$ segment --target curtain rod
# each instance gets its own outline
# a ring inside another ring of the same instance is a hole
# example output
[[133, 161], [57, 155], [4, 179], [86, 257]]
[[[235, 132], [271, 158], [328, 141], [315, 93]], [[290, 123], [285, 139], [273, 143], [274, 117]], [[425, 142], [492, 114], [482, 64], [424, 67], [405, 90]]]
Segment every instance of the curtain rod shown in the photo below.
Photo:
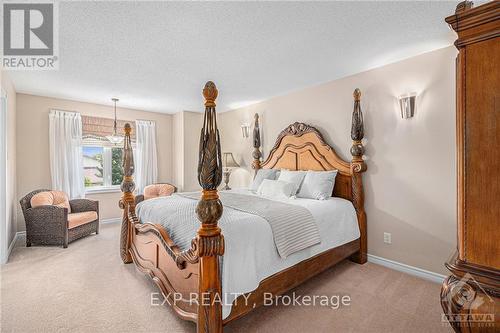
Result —
[[59, 111], [64, 112], [73, 113], [82, 114], [79, 112], [71, 110], [67, 110], [55, 108], [51, 108], [50, 110], [49, 108], [49, 113], [51, 112], [55, 112]]

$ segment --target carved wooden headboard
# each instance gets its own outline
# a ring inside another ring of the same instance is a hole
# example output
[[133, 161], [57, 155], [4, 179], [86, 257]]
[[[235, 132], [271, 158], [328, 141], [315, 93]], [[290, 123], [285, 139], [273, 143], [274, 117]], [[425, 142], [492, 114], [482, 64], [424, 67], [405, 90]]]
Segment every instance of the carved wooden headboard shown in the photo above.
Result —
[[319, 131], [315, 128], [306, 124], [297, 122], [290, 125], [280, 133], [266, 161], [261, 164], [261, 168], [266, 168], [296, 170], [309, 170], [320, 171], [339, 170], [339, 174], [336, 179], [336, 195], [352, 201], [351, 190], [351, 176], [350, 163], [343, 160], [337, 155], [332, 147], [327, 144]]
[[[366, 165], [363, 159], [364, 148], [362, 144], [362, 140], [364, 135], [363, 118], [360, 106], [360, 92], [358, 88], [354, 92], [354, 110], [352, 116], [351, 138], [353, 143], [350, 151], [353, 157], [350, 162], [345, 161], [339, 157], [331, 146], [326, 143], [321, 133], [314, 127], [304, 123], [296, 122], [290, 125], [279, 134], [275, 144], [266, 160], [261, 163], [259, 118], [258, 114], [255, 115], [253, 163], [252, 167], [257, 170], [261, 168], [273, 169], [306, 170], [321, 171], [338, 170], [334, 188], [333, 195], [351, 201], [356, 209], [358, 220], [362, 235], [366, 236], [366, 215], [364, 209], [364, 199], [362, 179], [362, 174], [366, 169]], [[366, 239], [364, 242], [366, 247]]]

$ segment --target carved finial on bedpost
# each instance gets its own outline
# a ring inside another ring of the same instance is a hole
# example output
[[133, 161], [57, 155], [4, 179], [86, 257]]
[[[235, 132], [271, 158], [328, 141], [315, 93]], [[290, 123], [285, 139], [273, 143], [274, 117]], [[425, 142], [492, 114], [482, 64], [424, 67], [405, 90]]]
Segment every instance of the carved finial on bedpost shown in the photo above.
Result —
[[195, 210], [201, 223], [194, 245], [198, 253], [199, 261], [199, 296], [197, 332], [210, 333], [222, 332], [222, 322], [221, 285], [219, 269], [219, 256], [224, 255], [224, 239], [220, 229], [217, 225], [223, 211], [223, 207], [218, 195], [217, 189], [222, 179], [222, 165], [219, 132], [217, 127], [215, 103], [218, 93], [215, 83], [208, 81], [202, 91], [205, 98], [205, 110], [203, 126], [201, 131], [199, 151], [198, 178], [202, 191], [202, 196]]
[[473, 8], [474, 4], [473, 1], [463, 1], [459, 3], [458, 3], [456, 7], [455, 13], [457, 14]]
[[133, 178], [133, 174], [135, 169], [134, 165], [133, 152], [131, 142], [131, 133], [132, 129], [130, 124], [126, 123], [124, 128], [125, 136], [124, 140], [123, 161], [122, 165], [123, 169], [123, 175], [124, 177], [121, 186], [121, 190], [123, 194], [119, 204], [123, 211], [123, 216], [121, 229], [120, 246], [120, 253], [123, 263], [130, 263], [132, 260], [131, 256], [129, 252], [131, 239], [132, 226], [128, 216], [129, 210], [135, 210], [135, 198], [133, 192], [135, 189], [135, 184]]
[[254, 118], [253, 142], [253, 144], [254, 150], [252, 155], [254, 160], [253, 159], [252, 167], [255, 171], [256, 174], [259, 168], [260, 170], [261, 164], [261, 160], [262, 154], [260, 150], [261, 142], [260, 132], [259, 117], [258, 113], [255, 113]]
[[367, 167], [363, 159], [364, 149], [362, 142], [364, 135], [364, 129], [363, 116], [360, 105], [361, 93], [360, 89], [355, 89], [353, 94], [354, 100], [354, 108], [352, 116], [351, 138], [353, 141], [351, 149], [352, 159], [350, 168], [351, 170], [351, 178], [352, 201], [357, 213], [358, 223], [361, 232], [360, 241], [360, 251], [351, 258], [356, 262], [361, 264], [367, 262], [367, 240], [366, 233], [367, 229], [366, 214], [364, 208], [364, 193], [362, 179], [362, 173], [366, 171]]
[[363, 160], [364, 148], [362, 144], [362, 140], [364, 136], [364, 128], [363, 117], [360, 105], [361, 92], [358, 88], [353, 92], [354, 102], [354, 108], [352, 116], [351, 138], [353, 142], [351, 149], [351, 153], [353, 157], [352, 162], [356, 163], [356, 167], [359, 168], [356, 172], [361, 172], [363, 168], [365, 168]]

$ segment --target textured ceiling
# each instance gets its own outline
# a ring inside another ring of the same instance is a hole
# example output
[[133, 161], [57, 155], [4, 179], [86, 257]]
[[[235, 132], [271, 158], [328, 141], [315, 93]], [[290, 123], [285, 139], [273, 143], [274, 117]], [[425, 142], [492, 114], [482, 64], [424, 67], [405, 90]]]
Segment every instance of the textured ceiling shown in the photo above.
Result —
[[221, 111], [245, 105], [309, 86], [329, 81], [439, 48], [451, 45], [456, 35], [445, 25], [444, 18], [455, 11], [456, 2], [432, 1], [371, 2], [183, 2], [61, 2], [59, 9], [59, 33], [60, 63], [58, 71], [10, 72], [18, 92], [49, 96], [111, 105], [110, 99], [115, 96], [120, 98], [119, 106], [158, 112], [174, 113], [183, 110], [202, 111], [201, 90], [205, 81], [212, 80], [218, 85], [220, 92], [218, 104]]

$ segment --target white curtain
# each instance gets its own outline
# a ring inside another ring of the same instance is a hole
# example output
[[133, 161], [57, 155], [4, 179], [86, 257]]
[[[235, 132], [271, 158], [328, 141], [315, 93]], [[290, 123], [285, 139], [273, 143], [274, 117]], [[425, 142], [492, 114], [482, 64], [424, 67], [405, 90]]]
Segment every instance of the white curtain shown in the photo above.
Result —
[[158, 172], [157, 161], [156, 132], [156, 125], [154, 121], [136, 120], [136, 152], [135, 156], [136, 160], [135, 176], [137, 193], [142, 194], [145, 186], [152, 184], [157, 182], [157, 176]]
[[57, 110], [51, 110], [49, 114], [49, 134], [50, 156], [50, 162], [52, 185], [52, 189], [63, 191], [72, 199], [77, 198], [83, 198], [85, 194], [84, 175], [82, 145], [82, 127], [81, 114], [74, 112], [68, 112]]

